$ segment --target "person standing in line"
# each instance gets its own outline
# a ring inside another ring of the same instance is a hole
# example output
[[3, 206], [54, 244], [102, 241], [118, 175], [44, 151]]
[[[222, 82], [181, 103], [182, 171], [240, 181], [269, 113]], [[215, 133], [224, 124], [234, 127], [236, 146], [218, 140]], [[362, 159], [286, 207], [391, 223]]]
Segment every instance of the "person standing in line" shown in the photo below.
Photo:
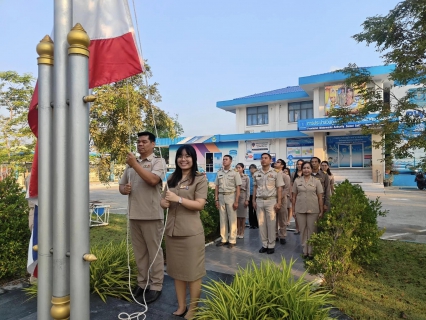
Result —
[[[206, 202], [208, 189], [208, 182], [204, 174], [197, 172], [197, 155], [195, 149], [190, 145], [183, 145], [177, 150], [175, 161], [176, 169], [167, 181], [169, 190], [164, 193], [161, 202], [162, 209], [169, 208], [168, 216], [165, 233], [165, 238], [167, 257], [167, 272], [174, 280], [178, 304], [178, 308], [173, 315], [189, 319], [193, 318], [201, 293], [202, 277], [206, 275], [205, 262], [205, 238], [203, 226], [200, 217], [200, 212], [204, 207]], [[190, 307], [186, 307], [186, 296], [187, 286], [189, 286], [190, 298]]]
[[291, 187], [291, 181], [289, 176], [284, 173], [284, 169], [286, 168], [286, 162], [282, 159], [278, 159], [274, 165], [275, 171], [281, 174], [283, 179], [284, 185], [282, 189], [281, 198], [282, 196], [281, 204], [281, 208], [276, 213], [277, 216], [276, 221], [277, 221], [276, 226], [276, 240], [280, 242], [283, 246], [286, 242], [287, 230], [287, 226], [289, 225], [291, 217], [288, 210], [287, 205], [287, 200], [290, 193]]
[[257, 170], [257, 168], [255, 164], [251, 164], [249, 167], [250, 175], [249, 173], [250, 187], [249, 210], [249, 219], [250, 229], [256, 229], [259, 227], [257, 217], [256, 211], [253, 206], [253, 198], [254, 194], [253, 193], [253, 189], [254, 185], [253, 178], [254, 175]]
[[259, 252], [262, 253], [273, 254], [275, 250], [276, 212], [281, 209], [281, 200], [282, 188], [284, 185], [282, 175], [277, 173], [271, 166], [271, 155], [267, 153], [263, 153], [261, 156], [261, 161], [262, 169], [256, 172], [253, 178], [254, 182], [254, 193], [256, 197], [253, 205], [257, 212], [260, 234], [262, 242], [262, 246]]
[[[289, 192], [287, 196], [287, 205], [289, 221], [289, 223], [292, 216], [293, 218], [292, 207], [292, 188], [291, 175], [292, 177], [291, 170], [287, 167], [283, 169], [284, 174], [288, 175], [290, 180], [290, 188]], [[295, 221], [297, 222], [296, 218]], [[298, 230], [297, 228], [296, 230]]]
[[223, 157], [223, 166], [217, 173], [215, 183], [215, 200], [216, 206], [219, 210], [220, 220], [220, 229], [221, 241], [216, 244], [216, 246], [221, 246], [228, 245], [228, 248], [232, 248], [236, 245], [237, 225], [237, 215], [236, 210], [238, 207], [238, 201], [240, 194], [241, 179], [239, 173], [234, 170], [231, 170], [232, 158], [229, 154]]
[[330, 191], [330, 197], [334, 192], [334, 175], [331, 173], [328, 161], [322, 161], [321, 164], [321, 170], [328, 175], [329, 179]]
[[324, 193], [323, 194], [323, 198], [324, 212], [326, 212], [330, 206], [330, 191], [329, 176], [320, 169], [320, 165], [321, 161], [318, 157], [312, 157], [310, 161], [310, 162], [312, 166], [312, 175], [319, 180], [320, 180]]
[[249, 203], [249, 199], [250, 181], [248, 176], [244, 172], [244, 164], [239, 162], [236, 166], [236, 169], [240, 176], [242, 182], [240, 190], [240, 194], [238, 202], [237, 217], [237, 238], [242, 239], [244, 238], [245, 226], [245, 221], [247, 217], [247, 208]]
[[[295, 179], [302, 176], [303, 175], [302, 170], [302, 165], [304, 162], [304, 160], [300, 159], [296, 161], [296, 168], [291, 180], [292, 180], [292, 186], [293, 186]], [[294, 213], [294, 205], [292, 205], [293, 209], [293, 216], [295, 220], [295, 226], [296, 232], [294, 232], [295, 235], [299, 235], [300, 233], [300, 231], [298, 221], [296, 216]]]
[[312, 259], [312, 254], [313, 250], [311, 245], [307, 243], [313, 233], [317, 231], [316, 223], [323, 215], [324, 210], [323, 205], [323, 189], [320, 180], [312, 176], [312, 166], [310, 162], [303, 162], [302, 169], [303, 175], [295, 180], [293, 184], [293, 197], [292, 201], [293, 203], [294, 213], [297, 217], [299, 224], [303, 249], [303, 257], [306, 258]]
[[[164, 212], [160, 205], [162, 184], [162, 180], [165, 176], [166, 164], [164, 159], [155, 157], [153, 152], [155, 145], [155, 135], [149, 132], [139, 132], [137, 142], [137, 149], [140, 156], [138, 159], [130, 152], [127, 154], [126, 167], [119, 183], [119, 192], [124, 195], [128, 195], [128, 202], [131, 239], [138, 272], [137, 280], [138, 284], [133, 291], [135, 298], [142, 296], [146, 287], [145, 299], [146, 303], [151, 303], [155, 301], [161, 296], [164, 276], [164, 262], [163, 253], [161, 247], [161, 240], [163, 229]], [[149, 268], [152, 264], [149, 283], [147, 284]]]

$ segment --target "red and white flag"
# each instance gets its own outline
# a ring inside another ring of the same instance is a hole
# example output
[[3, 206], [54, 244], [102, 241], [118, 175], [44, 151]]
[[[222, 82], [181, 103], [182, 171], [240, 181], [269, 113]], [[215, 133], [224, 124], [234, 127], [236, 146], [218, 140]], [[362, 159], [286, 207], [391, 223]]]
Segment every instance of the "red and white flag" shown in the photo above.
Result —
[[[133, 25], [127, 0], [73, 0], [73, 26], [77, 23], [81, 24], [90, 38], [89, 77], [89, 88], [92, 88], [119, 81], [140, 73], [144, 72], [143, 59], [137, 48]], [[37, 108], [38, 100], [38, 87], [36, 83], [35, 90], [30, 105], [28, 116], [28, 122], [31, 129], [35, 136], [38, 137], [38, 112]], [[38, 141], [37, 143], [31, 173], [31, 178], [29, 186], [29, 198], [36, 200], [38, 195]], [[29, 252], [29, 256], [33, 257], [34, 255]], [[29, 249], [32, 250], [32, 244]]]
[[[86, 31], [91, 40], [89, 48], [90, 53], [89, 62], [89, 87], [92, 88], [122, 80], [129, 77], [143, 72], [143, 59], [137, 48], [135, 38], [134, 30], [127, 0], [73, 0], [73, 27], [76, 23], [80, 23]], [[38, 137], [38, 114], [37, 110], [38, 98], [38, 89], [36, 84], [35, 90], [30, 105], [28, 120], [29, 125], [33, 133]], [[38, 153], [38, 147], [36, 147], [31, 174], [30, 188], [30, 198], [36, 198], [38, 194], [38, 175], [37, 171]]]

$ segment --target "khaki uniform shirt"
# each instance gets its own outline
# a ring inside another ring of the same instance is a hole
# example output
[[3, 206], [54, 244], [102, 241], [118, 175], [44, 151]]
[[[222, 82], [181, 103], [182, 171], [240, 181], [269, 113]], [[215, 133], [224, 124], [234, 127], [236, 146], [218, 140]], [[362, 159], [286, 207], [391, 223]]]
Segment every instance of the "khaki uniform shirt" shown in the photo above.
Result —
[[287, 200], [287, 197], [290, 195], [291, 191], [291, 180], [290, 176], [286, 174], [282, 171], [278, 172], [282, 175], [284, 186], [282, 189], [282, 202], [283, 206], [284, 204]]
[[[203, 226], [200, 217], [200, 212], [187, 209], [183, 205], [171, 201], [169, 209], [165, 233], [169, 236], [193, 236], [204, 232]], [[191, 200], [202, 199], [207, 199], [208, 183], [206, 176], [200, 173], [194, 178], [193, 183], [187, 178], [174, 187], [169, 189], [172, 192], [183, 198]]]
[[320, 180], [319, 180], [312, 176], [311, 175], [309, 179], [306, 183], [304, 176], [296, 178], [294, 182], [293, 187], [293, 194], [296, 194], [296, 202], [294, 210], [295, 213], [319, 213], [320, 211], [318, 198], [318, 194], [323, 194], [323, 189]]
[[277, 188], [284, 186], [282, 175], [277, 173], [272, 167], [264, 173], [262, 169], [255, 172], [253, 176], [253, 183], [257, 188], [256, 197], [277, 197]]
[[321, 169], [315, 174], [316, 173], [312, 173], [312, 176], [319, 180], [320, 180], [324, 192], [323, 195], [323, 202], [326, 206], [330, 207], [330, 199], [329, 201], [330, 195], [330, 188], [329, 177], [327, 173], [324, 173]]
[[236, 192], [236, 187], [241, 185], [242, 183], [241, 178], [239, 173], [234, 170], [227, 170], [227, 171], [222, 168], [217, 172], [217, 173], [215, 181], [215, 185], [219, 187], [219, 193], [225, 193]]
[[131, 192], [129, 195], [129, 218], [137, 220], [155, 220], [164, 219], [164, 212], [160, 205], [161, 196], [162, 182], [165, 176], [166, 165], [164, 159], [155, 157], [153, 153], [145, 159], [137, 159], [138, 163], [143, 169], [151, 172], [156, 175], [161, 179], [157, 185], [153, 187], [146, 183], [136, 172], [133, 168], [127, 166], [120, 180], [119, 184], [124, 185], [130, 182], [131, 186]]
[[242, 193], [244, 190], [245, 194], [245, 200], [248, 201], [249, 201], [250, 195], [250, 180], [248, 176], [244, 174], [241, 176], [240, 177], [242, 182], [240, 192]]

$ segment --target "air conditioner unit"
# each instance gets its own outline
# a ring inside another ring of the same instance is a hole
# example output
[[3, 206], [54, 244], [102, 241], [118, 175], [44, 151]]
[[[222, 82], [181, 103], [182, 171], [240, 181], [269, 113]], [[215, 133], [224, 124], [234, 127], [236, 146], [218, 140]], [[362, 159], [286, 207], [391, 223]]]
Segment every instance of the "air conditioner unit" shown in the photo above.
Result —
[[250, 133], [254, 133], [254, 130], [247, 130], [243, 133], [247, 134]]
[[262, 130], [259, 132], [270, 132], [270, 130]]

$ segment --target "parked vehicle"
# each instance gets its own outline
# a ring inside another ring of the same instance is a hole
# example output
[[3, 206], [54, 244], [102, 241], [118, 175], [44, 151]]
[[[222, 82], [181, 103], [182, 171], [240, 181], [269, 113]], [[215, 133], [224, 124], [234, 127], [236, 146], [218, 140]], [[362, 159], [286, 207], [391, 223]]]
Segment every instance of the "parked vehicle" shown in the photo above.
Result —
[[425, 187], [426, 189], [426, 181], [425, 176], [423, 172], [417, 172], [416, 175], [415, 180], [414, 180], [417, 184], [418, 189], [423, 190]]

